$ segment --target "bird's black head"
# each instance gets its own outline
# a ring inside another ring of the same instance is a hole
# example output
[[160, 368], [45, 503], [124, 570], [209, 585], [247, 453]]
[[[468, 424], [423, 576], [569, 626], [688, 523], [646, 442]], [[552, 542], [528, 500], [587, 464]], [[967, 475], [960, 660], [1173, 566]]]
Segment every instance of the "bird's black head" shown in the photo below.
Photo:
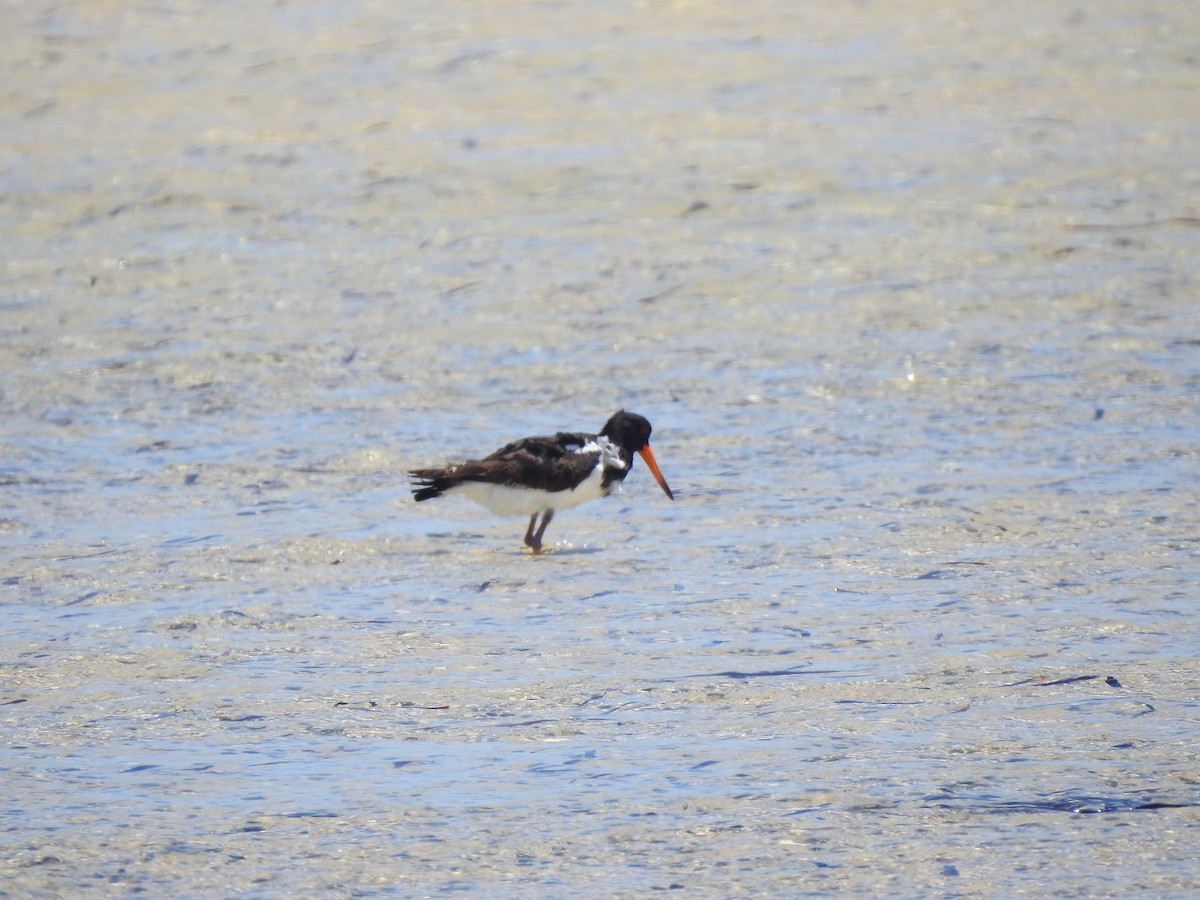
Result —
[[655, 457], [649, 445], [649, 441], [652, 429], [648, 420], [637, 414], [621, 410], [610, 418], [599, 434], [621, 447], [631, 466], [634, 452], [642, 456], [655, 479], [669, 498], [673, 500], [673, 495], [657, 464]]
[[648, 420], [642, 416], [621, 409], [606, 422], [600, 433], [630, 453], [636, 453], [649, 443], [652, 429]]

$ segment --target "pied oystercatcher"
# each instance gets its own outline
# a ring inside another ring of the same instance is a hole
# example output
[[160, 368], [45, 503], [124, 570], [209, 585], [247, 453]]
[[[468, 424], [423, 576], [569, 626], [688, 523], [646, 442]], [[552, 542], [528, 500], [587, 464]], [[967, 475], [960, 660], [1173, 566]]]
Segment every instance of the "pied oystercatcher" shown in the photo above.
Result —
[[607, 495], [620, 486], [632, 468], [634, 452], [640, 454], [670, 500], [674, 496], [659, 469], [649, 443], [652, 427], [645, 417], [621, 409], [608, 420], [598, 434], [560, 432], [554, 435], [529, 437], [515, 441], [480, 460], [471, 460], [441, 468], [419, 469], [408, 472], [415, 484], [413, 491], [416, 501], [425, 501], [446, 494], [461, 493], [498, 515], [530, 515], [530, 522], [523, 541], [536, 555], [542, 548], [542, 538], [555, 513]]

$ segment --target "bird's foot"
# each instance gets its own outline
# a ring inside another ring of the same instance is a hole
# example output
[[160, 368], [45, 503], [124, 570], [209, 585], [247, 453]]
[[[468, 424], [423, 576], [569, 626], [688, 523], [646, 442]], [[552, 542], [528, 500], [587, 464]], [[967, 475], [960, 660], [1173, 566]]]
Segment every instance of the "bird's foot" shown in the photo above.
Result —
[[532, 550], [533, 555], [540, 555], [542, 547], [542, 538], [553, 516], [553, 510], [542, 513], [541, 524], [535, 529], [538, 517], [536, 513], [532, 516], [523, 542]]

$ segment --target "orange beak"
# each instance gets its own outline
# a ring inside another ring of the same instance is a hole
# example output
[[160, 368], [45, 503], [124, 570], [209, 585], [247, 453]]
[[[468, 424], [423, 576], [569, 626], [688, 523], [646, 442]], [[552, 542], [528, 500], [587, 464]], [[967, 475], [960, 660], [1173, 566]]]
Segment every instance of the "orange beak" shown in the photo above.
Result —
[[656, 460], [648, 442], [638, 452], [643, 458], [654, 477], [670, 500], [674, 500], [673, 495], [657, 464]]

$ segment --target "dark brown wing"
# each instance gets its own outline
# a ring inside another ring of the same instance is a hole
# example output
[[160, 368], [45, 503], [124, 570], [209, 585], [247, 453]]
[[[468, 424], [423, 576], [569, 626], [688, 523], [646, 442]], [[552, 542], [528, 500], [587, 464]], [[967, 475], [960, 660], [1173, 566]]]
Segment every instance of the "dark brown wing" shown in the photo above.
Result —
[[579, 452], [588, 442], [597, 440], [594, 436], [580, 433], [559, 433], [555, 435], [525, 438], [509, 444], [481, 460], [472, 460], [444, 468], [415, 470], [408, 473], [418, 482], [413, 494], [418, 501], [430, 499], [463, 482], [472, 481], [519, 486], [554, 492], [571, 489], [585, 479], [599, 461], [600, 451]]

